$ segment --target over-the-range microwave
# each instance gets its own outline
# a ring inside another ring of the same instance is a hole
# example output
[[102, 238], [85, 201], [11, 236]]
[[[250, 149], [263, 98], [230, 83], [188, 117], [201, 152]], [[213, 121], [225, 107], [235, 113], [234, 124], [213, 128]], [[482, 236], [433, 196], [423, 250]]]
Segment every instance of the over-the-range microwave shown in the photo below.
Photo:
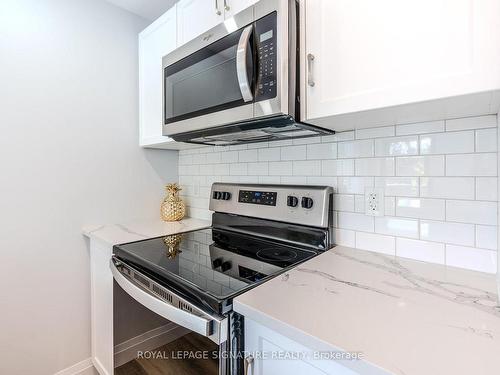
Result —
[[297, 0], [261, 0], [203, 34], [163, 57], [163, 133], [177, 141], [204, 144], [225, 145], [287, 139], [327, 134], [334, 132], [300, 122], [300, 87], [301, 79], [299, 65], [299, 5]]

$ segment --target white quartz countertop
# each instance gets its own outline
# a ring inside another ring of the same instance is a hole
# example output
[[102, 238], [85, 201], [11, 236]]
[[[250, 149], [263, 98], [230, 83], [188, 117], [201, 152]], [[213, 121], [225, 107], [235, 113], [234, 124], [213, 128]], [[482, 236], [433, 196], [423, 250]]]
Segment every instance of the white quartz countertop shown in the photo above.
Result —
[[155, 220], [149, 220], [137, 221], [124, 224], [102, 225], [98, 226], [94, 225], [90, 225], [83, 228], [83, 232], [87, 237], [99, 240], [111, 246], [124, 243], [168, 235], [211, 227], [211, 222], [209, 221], [191, 218], [187, 218], [176, 222], [164, 222], [159, 219]]
[[339, 246], [304, 263], [289, 272], [267, 282], [236, 298], [234, 302], [234, 309], [249, 318], [314, 350], [338, 350], [363, 352], [365, 364], [392, 374], [410, 375], [477, 374], [500, 374], [500, 310], [498, 298], [498, 283], [495, 276], [487, 274], [413, 261]]

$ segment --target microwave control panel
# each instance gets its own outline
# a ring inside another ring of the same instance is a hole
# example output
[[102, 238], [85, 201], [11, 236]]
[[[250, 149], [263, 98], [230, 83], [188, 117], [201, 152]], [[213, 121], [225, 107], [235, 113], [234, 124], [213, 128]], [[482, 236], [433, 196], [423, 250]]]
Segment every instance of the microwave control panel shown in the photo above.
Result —
[[276, 46], [277, 38], [277, 14], [274, 12], [254, 22], [255, 28], [256, 50], [258, 63], [257, 68], [256, 97], [256, 101], [266, 100], [276, 97], [277, 93], [277, 74], [276, 76], [277, 60]]

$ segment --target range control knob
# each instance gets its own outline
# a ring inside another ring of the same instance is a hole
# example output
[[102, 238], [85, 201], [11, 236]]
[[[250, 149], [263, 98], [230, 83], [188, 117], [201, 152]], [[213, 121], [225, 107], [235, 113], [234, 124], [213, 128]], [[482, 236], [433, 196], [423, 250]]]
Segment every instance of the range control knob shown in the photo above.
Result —
[[213, 199], [220, 200], [222, 197], [222, 193], [218, 191], [214, 191], [213, 194]]
[[302, 207], [307, 209], [311, 209], [313, 206], [313, 199], [308, 197], [302, 197], [301, 204]]
[[212, 266], [213, 264], [213, 268], [216, 268], [221, 267], [222, 263], [223, 264], [222, 258], [218, 258], [214, 260], [213, 259]]
[[288, 196], [287, 199], [287, 206], [292, 207], [297, 207], [298, 203], [298, 198], [294, 196]]
[[231, 262], [227, 261], [223, 263], [222, 262], [221, 268], [222, 272], [225, 272], [231, 269]]
[[231, 198], [231, 193], [227, 192], [223, 192], [222, 195], [222, 199], [225, 200], [230, 200]]

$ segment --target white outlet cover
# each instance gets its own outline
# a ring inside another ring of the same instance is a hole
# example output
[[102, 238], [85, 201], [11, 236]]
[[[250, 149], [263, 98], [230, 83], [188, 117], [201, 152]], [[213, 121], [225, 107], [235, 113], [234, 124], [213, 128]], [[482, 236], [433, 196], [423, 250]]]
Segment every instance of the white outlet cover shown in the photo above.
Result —
[[384, 216], [384, 206], [385, 198], [384, 189], [380, 188], [366, 187], [365, 190], [365, 214], [369, 216]]

